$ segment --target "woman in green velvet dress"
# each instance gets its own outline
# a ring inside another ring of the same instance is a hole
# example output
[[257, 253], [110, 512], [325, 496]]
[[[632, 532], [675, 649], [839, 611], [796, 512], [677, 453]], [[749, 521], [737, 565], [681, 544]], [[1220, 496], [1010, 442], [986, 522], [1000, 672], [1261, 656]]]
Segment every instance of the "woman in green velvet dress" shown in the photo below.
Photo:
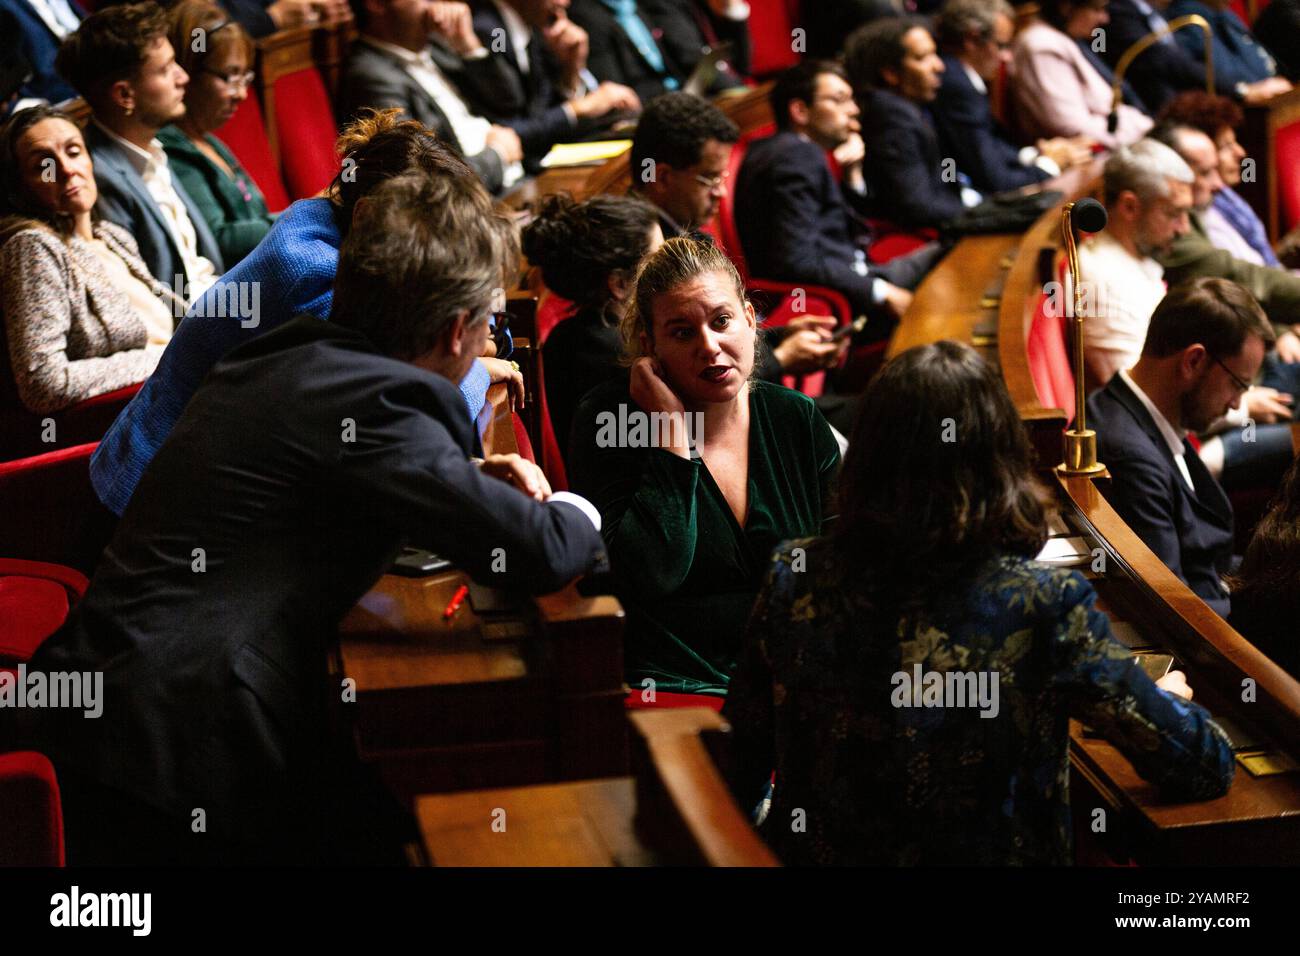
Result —
[[631, 361], [630, 381], [610, 383], [590, 391], [575, 413], [570, 462], [570, 484], [600, 508], [616, 591], [627, 612], [625, 652], [627, 681], [648, 700], [654, 692], [724, 695], [768, 557], [778, 541], [823, 529], [840, 454], [832, 432], [808, 396], [751, 378], [755, 360], [756, 320], [739, 275], [728, 259], [708, 241], [683, 237], [670, 240], [642, 264], [622, 326], [626, 357]]

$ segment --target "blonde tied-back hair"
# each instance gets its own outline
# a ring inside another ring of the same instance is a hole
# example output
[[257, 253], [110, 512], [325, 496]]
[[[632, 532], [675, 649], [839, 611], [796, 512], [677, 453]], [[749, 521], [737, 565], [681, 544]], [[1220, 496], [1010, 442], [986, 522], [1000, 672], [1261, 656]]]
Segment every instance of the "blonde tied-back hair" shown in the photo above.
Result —
[[654, 344], [653, 321], [653, 305], [657, 298], [702, 275], [715, 272], [721, 273], [728, 278], [742, 308], [747, 304], [744, 284], [735, 266], [727, 256], [708, 239], [683, 236], [669, 239], [654, 253], [642, 261], [632, 287], [628, 309], [620, 325], [620, 334], [623, 344], [623, 364], [630, 365], [639, 358], [651, 355]]

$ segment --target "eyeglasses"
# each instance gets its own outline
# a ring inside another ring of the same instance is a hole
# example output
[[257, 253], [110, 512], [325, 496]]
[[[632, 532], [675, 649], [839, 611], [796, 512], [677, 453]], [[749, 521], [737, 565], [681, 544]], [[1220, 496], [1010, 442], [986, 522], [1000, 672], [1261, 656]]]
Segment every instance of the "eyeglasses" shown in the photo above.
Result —
[[202, 72], [215, 76], [222, 80], [224, 84], [233, 89], [246, 89], [252, 85], [256, 75], [253, 71], [238, 73], [218, 71], [204, 67]]
[[1224, 370], [1231, 377], [1239, 392], [1243, 393], [1247, 391], [1251, 388], [1251, 384], [1241, 378], [1229, 368], [1216, 356], [1210, 353], [1210, 358]]
[[707, 176], [703, 174], [693, 174], [694, 180], [702, 186], [706, 187], [711, 191], [728, 180], [730, 175], [729, 171], [725, 171], [711, 176]]

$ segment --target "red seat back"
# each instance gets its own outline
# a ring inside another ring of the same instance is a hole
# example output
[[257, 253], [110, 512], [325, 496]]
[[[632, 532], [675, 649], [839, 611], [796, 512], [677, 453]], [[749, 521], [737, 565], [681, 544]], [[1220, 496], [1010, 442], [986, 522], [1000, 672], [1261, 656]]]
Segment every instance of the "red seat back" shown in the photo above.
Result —
[[[750, 0], [749, 30], [751, 41], [751, 74], [755, 77], [766, 77], [780, 72], [797, 64], [801, 57], [794, 44], [793, 30], [799, 25], [798, 0]], [[835, 2], [835, 0], [817, 0], [817, 2]]]
[[288, 206], [289, 200], [283, 181], [270, 149], [262, 111], [258, 99], [250, 94], [241, 104], [234, 115], [216, 134], [230, 149], [260, 189], [270, 211], [277, 212]]
[[62, 625], [70, 608], [85, 592], [88, 582], [85, 576], [71, 568], [49, 563], [0, 558], [0, 663], [9, 665], [29, 661], [39, 646]]
[[0, 556], [65, 565], [87, 574], [91, 573], [111, 533], [114, 522], [110, 514], [98, 501], [90, 482], [89, 460], [97, 444], [92, 443], [0, 464], [0, 547]]
[[1274, 162], [1277, 176], [1279, 213], [1281, 219], [1280, 230], [1283, 234], [1300, 224], [1300, 121], [1280, 127], [1276, 130]]
[[43, 754], [30, 751], [16, 751], [0, 754], [0, 866], [52, 867], [65, 865], [63, 822], [59, 789], [53, 766]]
[[1072, 421], [1075, 414], [1075, 380], [1066, 342], [1064, 309], [1060, 315], [1053, 314], [1057, 309], [1048, 309], [1049, 298], [1046, 292], [1039, 290], [1026, 345], [1029, 368], [1041, 405], [1047, 408], [1060, 408], [1064, 410], [1067, 422]]
[[328, 93], [320, 73], [314, 67], [293, 72], [279, 78], [274, 85], [276, 135], [279, 147], [281, 171], [291, 199], [313, 197], [330, 183], [340, 168], [340, 161], [334, 151], [336, 128]]

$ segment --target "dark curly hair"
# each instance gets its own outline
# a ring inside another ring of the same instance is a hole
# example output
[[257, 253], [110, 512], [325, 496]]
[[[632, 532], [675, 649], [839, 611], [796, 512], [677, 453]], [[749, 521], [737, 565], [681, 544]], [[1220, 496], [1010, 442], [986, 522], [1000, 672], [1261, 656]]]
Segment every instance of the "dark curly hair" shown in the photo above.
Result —
[[580, 204], [564, 193], [548, 197], [522, 235], [523, 251], [529, 262], [540, 267], [547, 287], [582, 307], [601, 307], [609, 298], [608, 276], [619, 271], [633, 273], [648, 249], [650, 229], [658, 221], [654, 206], [634, 198], [600, 195]]
[[850, 82], [856, 92], [887, 87], [883, 73], [885, 69], [899, 70], [907, 53], [902, 39], [914, 28], [928, 29], [925, 20], [912, 17], [889, 17], [864, 24], [845, 41], [844, 65]]
[[647, 104], [639, 119], [631, 150], [630, 159], [633, 184], [644, 182], [640, 175], [648, 158], [680, 170], [699, 163], [704, 144], [711, 139], [726, 143], [735, 143], [739, 138], [739, 128], [716, 107], [701, 98], [685, 92], [670, 92], [655, 98]]
[[153, 2], [107, 6], [86, 17], [77, 30], [66, 37], [59, 49], [55, 64], [56, 70], [95, 107], [112, 83], [133, 77], [145, 61], [149, 49], [158, 38], [166, 37], [169, 25], [166, 10]]
[[837, 521], [831, 539], [855, 566], [866, 566], [863, 578], [891, 604], [903, 608], [920, 606], [937, 591], [1000, 553], [1034, 556], [1045, 542], [1049, 497], [1032, 472], [1031, 451], [1023, 425], [998, 372], [969, 346], [948, 340], [910, 349], [889, 362], [868, 385], [839, 481]]
[[1223, 96], [1209, 94], [1202, 91], [1183, 91], [1169, 101], [1156, 117], [1160, 125], [1173, 124], [1194, 127], [1216, 141], [1225, 128], [1234, 130], [1242, 124], [1244, 117], [1242, 109], [1232, 100]]

